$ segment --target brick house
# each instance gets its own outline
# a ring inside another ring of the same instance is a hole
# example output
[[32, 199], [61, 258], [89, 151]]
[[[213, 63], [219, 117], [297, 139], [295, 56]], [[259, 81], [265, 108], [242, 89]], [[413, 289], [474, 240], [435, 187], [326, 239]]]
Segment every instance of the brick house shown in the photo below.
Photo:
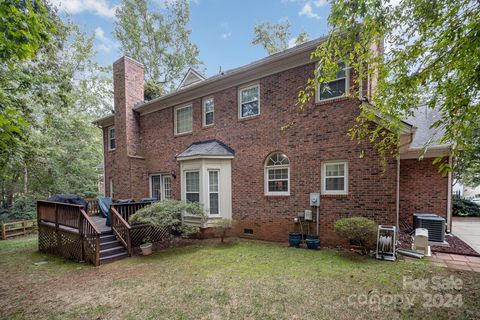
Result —
[[[385, 169], [372, 145], [358, 143], [347, 136], [348, 129], [353, 127], [361, 100], [341, 96], [350, 90], [353, 75], [348, 68], [343, 69], [330, 85], [331, 91], [318, 91], [314, 100], [303, 111], [296, 107], [297, 93], [314, 73], [315, 63], [310, 60], [310, 54], [322, 39], [318, 39], [206, 79], [190, 69], [177, 91], [147, 102], [143, 101], [144, 70], [141, 64], [124, 56], [113, 64], [115, 114], [96, 121], [103, 131], [106, 194], [116, 199], [154, 197], [160, 199], [178, 199], [198, 201], [207, 209], [210, 223], [217, 219], [233, 217], [236, 221], [235, 233], [240, 236], [277, 241], [286, 241], [288, 233], [294, 229], [293, 219], [298, 212], [309, 208], [309, 193], [320, 192], [320, 238], [323, 243], [338, 243], [332, 226], [338, 218], [354, 215], [369, 217], [382, 224], [395, 225], [401, 220], [411, 221], [413, 212], [433, 212], [446, 217], [448, 227], [451, 222], [451, 176], [443, 177], [432, 163], [433, 157], [444, 156], [449, 159], [449, 146], [432, 144], [420, 160], [424, 143], [437, 134], [428, 129], [435, 116], [432, 110], [422, 110], [405, 121], [399, 159], [389, 158]], [[364, 83], [360, 94], [368, 97], [371, 85]]]

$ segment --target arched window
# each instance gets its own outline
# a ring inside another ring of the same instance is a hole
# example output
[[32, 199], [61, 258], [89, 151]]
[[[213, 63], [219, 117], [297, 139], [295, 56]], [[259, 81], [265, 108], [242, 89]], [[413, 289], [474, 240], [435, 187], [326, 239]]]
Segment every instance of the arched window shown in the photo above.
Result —
[[265, 163], [265, 195], [290, 195], [290, 163], [288, 158], [284, 153], [277, 152], [270, 155], [267, 159]]

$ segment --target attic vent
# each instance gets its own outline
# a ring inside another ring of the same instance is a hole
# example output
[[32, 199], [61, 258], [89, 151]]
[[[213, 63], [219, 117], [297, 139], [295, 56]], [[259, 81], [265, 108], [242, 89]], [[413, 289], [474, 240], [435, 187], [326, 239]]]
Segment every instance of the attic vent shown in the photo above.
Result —
[[244, 229], [244, 234], [249, 235], [253, 235], [253, 229]]

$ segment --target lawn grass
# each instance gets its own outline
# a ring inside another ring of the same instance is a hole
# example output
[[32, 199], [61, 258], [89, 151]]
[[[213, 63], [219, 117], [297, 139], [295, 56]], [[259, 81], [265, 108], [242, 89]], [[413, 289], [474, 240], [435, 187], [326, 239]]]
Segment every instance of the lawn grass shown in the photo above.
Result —
[[[98, 267], [67, 261], [63, 259], [38, 253], [36, 235], [0, 242], [0, 268], [2, 275], [0, 286], [0, 318], [11, 319], [235, 319], [396, 319], [400, 318], [449, 319], [480, 319], [480, 273], [451, 271], [432, 266], [427, 261], [399, 262], [395, 263], [364, 258], [349, 252], [332, 250], [311, 251], [291, 248], [278, 244], [249, 241], [240, 241], [223, 245], [211, 241], [186, 247], [174, 248], [155, 253], [151, 256], [129, 258]], [[415, 279], [430, 279], [434, 275], [445, 277], [452, 275], [463, 280], [462, 290], [445, 290], [436, 292], [442, 294], [461, 294], [463, 306], [448, 308], [424, 308], [423, 292], [433, 292], [429, 290], [416, 291], [403, 288], [403, 276], [411, 276]], [[371, 297], [377, 294], [384, 296], [398, 294], [414, 297], [414, 306], [348, 304], [348, 297], [355, 294]], [[49, 263], [37, 266], [32, 263], [44, 260]]]

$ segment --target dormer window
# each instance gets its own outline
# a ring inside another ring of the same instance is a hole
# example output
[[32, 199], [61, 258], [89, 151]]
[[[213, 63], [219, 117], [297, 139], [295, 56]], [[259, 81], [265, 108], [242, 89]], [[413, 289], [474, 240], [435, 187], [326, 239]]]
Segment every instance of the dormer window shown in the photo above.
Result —
[[115, 150], [116, 146], [115, 133], [115, 129], [114, 127], [110, 127], [108, 130], [108, 150]]

